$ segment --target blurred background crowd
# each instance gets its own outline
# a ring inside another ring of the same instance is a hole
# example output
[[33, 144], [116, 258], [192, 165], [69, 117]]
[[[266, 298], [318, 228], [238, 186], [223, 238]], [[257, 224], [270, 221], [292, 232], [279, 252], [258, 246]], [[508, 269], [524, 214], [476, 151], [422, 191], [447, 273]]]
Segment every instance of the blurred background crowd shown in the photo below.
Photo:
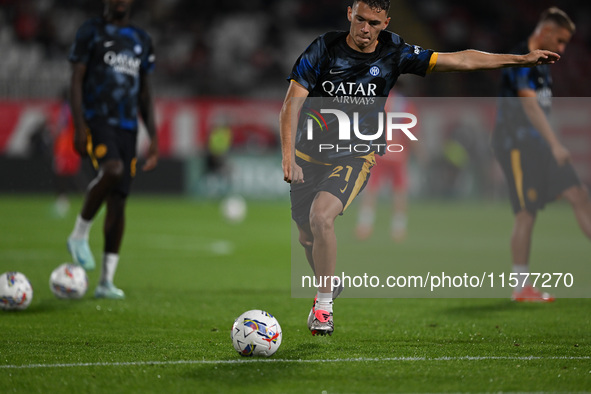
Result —
[[[184, 0], [135, 0], [133, 21], [152, 35], [157, 53], [157, 71], [154, 76], [155, 92], [160, 97], [230, 96], [282, 99], [287, 85], [285, 80], [296, 58], [316, 36], [326, 31], [347, 29], [346, 9], [351, 1], [339, 0], [226, 0], [206, 1]], [[542, 10], [555, 4], [569, 13], [577, 25], [577, 31], [564, 57], [553, 71], [555, 78], [555, 96], [588, 96], [587, 84], [583, 83], [591, 66], [591, 2], [578, 0], [564, 0], [553, 2], [545, 0], [499, 1], [438, 0], [394, 0], [391, 7], [391, 30], [401, 35], [407, 42], [440, 51], [450, 51], [472, 48], [493, 52], [506, 52], [529, 35]], [[103, 6], [101, 0], [0, 0], [0, 98], [39, 98], [56, 97], [69, 79], [68, 50], [77, 29], [90, 15], [101, 15]], [[499, 75], [493, 72], [426, 78], [405, 77], [407, 94], [419, 96], [495, 96]]]
[[[297, 57], [316, 36], [331, 30], [348, 30], [347, 9], [353, 0], [135, 0], [132, 10], [132, 22], [148, 31], [153, 38], [157, 65], [152, 78], [156, 103], [161, 160], [158, 169], [148, 177], [138, 176], [133, 188], [150, 192], [177, 192], [208, 197], [225, 193], [228, 188], [254, 198], [287, 197], [280, 164], [278, 114], [288, 85], [286, 80]], [[52, 179], [51, 167], [55, 168], [56, 148], [70, 143], [58, 144], [65, 129], [62, 114], [68, 111], [64, 93], [70, 79], [69, 50], [79, 26], [89, 17], [102, 15], [104, 5], [101, 0], [0, 0], [0, 191], [52, 191], [61, 183]], [[454, 51], [469, 48], [492, 52], [507, 52], [530, 35], [543, 9], [557, 5], [571, 15], [578, 28], [561, 61], [552, 66], [554, 95], [569, 101], [555, 101], [555, 114], [564, 143], [570, 149], [583, 181], [591, 184], [591, 136], [588, 132], [589, 101], [580, 101], [588, 95], [591, 61], [591, 2], [580, 0], [469, 1], [465, 0], [391, 0], [390, 28], [409, 43], [440, 51]], [[399, 80], [396, 90], [414, 99], [420, 110], [419, 140], [425, 152], [425, 161], [410, 166], [410, 187], [412, 195], [448, 197], [469, 196], [504, 197], [505, 182], [490, 151], [489, 140], [493, 126], [500, 71], [436, 74], [423, 78], [405, 74]], [[221, 154], [229, 165], [211, 165], [225, 160], [210, 160], [217, 136], [229, 135]], [[465, 97], [464, 101], [454, 101], [448, 97]], [[480, 102], [472, 97], [490, 98]]]

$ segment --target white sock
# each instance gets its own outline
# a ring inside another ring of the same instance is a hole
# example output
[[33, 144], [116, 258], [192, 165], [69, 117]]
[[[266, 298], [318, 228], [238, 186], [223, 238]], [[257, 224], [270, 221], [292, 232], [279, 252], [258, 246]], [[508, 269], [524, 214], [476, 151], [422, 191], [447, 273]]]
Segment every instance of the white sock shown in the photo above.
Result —
[[371, 227], [373, 226], [375, 219], [375, 211], [370, 207], [363, 206], [359, 211], [358, 222], [359, 226]]
[[520, 291], [522, 290], [524, 285], [527, 284], [527, 281], [524, 281], [525, 276], [520, 274], [525, 274], [529, 273], [529, 266], [526, 264], [513, 264], [513, 273], [519, 274], [518, 276], [517, 274], [518, 284], [515, 288], [516, 291]]
[[84, 220], [79, 214], [76, 220], [75, 225], [70, 237], [76, 239], [83, 239], [87, 240], [89, 235], [90, 229], [92, 225], [92, 220], [88, 221]]
[[105, 253], [103, 256], [103, 260], [100, 281], [101, 284], [106, 283], [113, 283], [113, 279], [116, 271], [119, 259], [119, 255], [112, 253]]
[[316, 304], [318, 309], [325, 310], [328, 312], [332, 312], [333, 310], [332, 297], [332, 292], [325, 293], [317, 292], [317, 302]]

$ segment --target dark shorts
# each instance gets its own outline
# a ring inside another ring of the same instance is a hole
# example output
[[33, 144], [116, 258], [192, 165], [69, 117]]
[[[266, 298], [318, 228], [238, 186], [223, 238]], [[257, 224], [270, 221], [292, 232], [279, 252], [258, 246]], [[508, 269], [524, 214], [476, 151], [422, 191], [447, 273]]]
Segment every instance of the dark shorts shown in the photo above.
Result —
[[122, 160], [124, 167], [124, 173], [120, 183], [114, 190], [126, 196], [129, 195], [131, 184], [136, 172], [136, 155], [137, 135], [136, 131], [117, 128], [109, 125], [105, 122], [93, 120], [87, 122], [91, 144], [88, 147], [89, 156], [96, 171], [98, 171], [101, 165], [109, 160]]
[[514, 213], [524, 210], [533, 213], [544, 208], [545, 204], [553, 201], [569, 187], [582, 185], [574, 169], [570, 163], [559, 166], [547, 144], [537, 140], [533, 140], [526, 144], [522, 144], [511, 149], [501, 149], [493, 146], [494, 153], [503, 170], [508, 183], [509, 193]]
[[363, 189], [369, 180], [370, 170], [375, 163], [374, 153], [364, 156], [344, 159], [333, 163], [323, 163], [307, 161], [300, 157], [296, 157], [296, 163], [302, 168], [304, 176], [304, 183], [291, 184], [291, 207], [293, 220], [299, 225], [309, 223], [310, 209], [316, 195], [322, 191], [328, 192], [340, 199], [343, 205], [343, 212]]

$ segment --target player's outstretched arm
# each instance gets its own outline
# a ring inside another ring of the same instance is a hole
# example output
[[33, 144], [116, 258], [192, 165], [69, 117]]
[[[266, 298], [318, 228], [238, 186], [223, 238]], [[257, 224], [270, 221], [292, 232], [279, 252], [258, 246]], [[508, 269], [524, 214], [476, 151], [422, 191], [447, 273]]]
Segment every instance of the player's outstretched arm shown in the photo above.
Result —
[[150, 83], [149, 76], [147, 73], [141, 73], [139, 100], [139, 106], [141, 115], [151, 141], [148, 150], [146, 161], [142, 168], [145, 171], [149, 171], [155, 168], [158, 162], [159, 151], [158, 150], [158, 140], [155, 122], [155, 115]]
[[83, 82], [86, 71], [86, 65], [83, 63], [73, 63], [72, 66], [71, 82], [70, 87], [70, 104], [75, 132], [74, 137], [74, 149], [82, 156], [87, 156], [87, 139], [88, 137], [86, 131], [87, 126], [84, 120], [82, 105], [83, 86]]
[[284, 174], [284, 181], [291, 183], [300, 183], [304, 182], [303, 173], [300, 167], [295, 163], [295, 150], [293, 146], [297, 124], [298, 115], [306, 98], [309, 94], [308, 90], [298, 83], [292, 80], [289, 86], [280, 114], [280, 134], [282, 150], [282, 166]]
[[536, 50], [524, 55], [502, 54], [496, 54], [473, 50], [465, 50], [463, 51], [448, 53], [438, 53], [436, 63], [432, 71], [437, 72], [470, 71], [496, 69], [510, 67], [530, 67], [542, 64], [552, 64], [559, 60], [560, 56], [553, 52], [545, 50]]

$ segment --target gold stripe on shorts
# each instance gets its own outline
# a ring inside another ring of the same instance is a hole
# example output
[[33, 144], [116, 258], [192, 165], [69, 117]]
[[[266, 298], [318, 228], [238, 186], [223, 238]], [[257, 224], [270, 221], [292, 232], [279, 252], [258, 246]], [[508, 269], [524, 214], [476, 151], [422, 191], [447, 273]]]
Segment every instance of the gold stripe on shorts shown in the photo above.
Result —
[[314, 164], [329, 166], [333, 165], [333, 164], [321, 162], [302, 152], [298, 150], [296, 150], [295, 155], [301, 159], [311, 163]]
[[96, 157], [94, 154], [93, 146], [92, 141], [91, 132], [89, 128], [86, 128], [86, 132], [87, 140], [86, 147], [87, 153], [89, 157], [91, 160], [93, 167], [97, 170], [99, 169], [99, 165]]
[[518, 149], [512, 149], [510, 155], [511, 153], [511, 164], [515, 185], [521, 208], [525, 210], [525, 203], [523, 191], [523, 173], [521, 165], [521, 161], [520, 152]]
[[369, 154], [358, 158], [362, 159], [366, 159], [359, 174], [356, 180], [354, 185], [353, 190], [348, 200], [343, 209], [343, 213], [358, 194], [364, 184], [365, 183], [370, 172], [371, 167], [375, 164], [375, 156], [373, 151]]

